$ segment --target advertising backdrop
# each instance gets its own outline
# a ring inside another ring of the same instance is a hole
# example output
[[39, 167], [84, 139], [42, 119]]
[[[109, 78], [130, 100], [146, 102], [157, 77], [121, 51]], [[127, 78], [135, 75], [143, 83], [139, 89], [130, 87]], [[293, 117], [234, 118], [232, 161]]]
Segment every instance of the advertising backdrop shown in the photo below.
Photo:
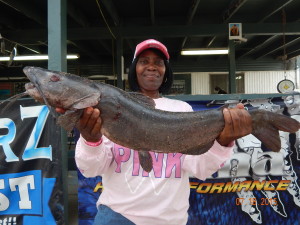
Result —
[[54, 118], [50, 116], [47, 106], [38, 104], [33, 99], [20, 99], [11, 103], [4, 103], [0, 105], [0, 225], [49, 225], [64, 224], [63, 214], [64, 215], [61, 168], [60, 160], [61, 156], [60, 145], [61, 136], [60, 127], [56, 126]]
[[[220, 225], [237, 224], [268, 224], [272, 225], [276, 224], [285, 225], [293, 224], [297, 225], [300, 224], [300, 188], [299, 190], [300, 163], [299, 132], [292, 134], [280, 131], [281, 147], [280, 152], [276, 153], [268, 151], [254, 136], [250, 135], [237, 140], [232, 158], [226, 162], [224, 166], [210, 178], [204, 181], [191, 177], [190, 180], [190, 204], [188, 225], [197, 225], [201, 224], [206, 225], [216, 224]], [[82, 225], [92, 224], [97, 211], [95, 204], [102, 190], [102, 184], [101, 177], [89, 178], [84, 178], [78, 170], [79, 184], [78, 194], [79, 202], [79, 224]], [[258, 108], [284, 114], [292, 117], [300, 121], [300, 99], [299, 95], [295, 95], [281, 98], [246, 100], [240, 101], [245, 104], [246, 109]], [[224, 105], [224, 101], [194, 101], [190, 103], [195, 111], [216, 108]], [[230, 107], [236, 105], [236, 101], [228, 101]]]
[[[300, 159], [299, 132], [292, 134], [280, 131], [281, 147], [280, 153], [274, 153], [267, 150], [254, 136], [250, 135], [237, 140], [232, 158], [217, 172], [208, 179], [203, 181], [190, 177], [190, 191], [189, 225], [208, 224], [272, 224], [300, 224], [300, 191], [299, 187]], [[63, 192], [60, 160], [61, 156], [60, 145], [60, 127], [55, 125], [55, 119], [49, 115], [49, 110], [45, 105], [41, 105], [30, 99], [21, 99], [12, 103], [0, 105], [0, 224], [15, 225], [48, 224], [46, 225], [64, 224]], [[95, 205], [103, 187], [101, 177], [85, 178], [78, 171], [79, 183], [78, 195], [79, 201], [79, 225], [91, 225], [97, 210]], [[246, 100], [242, 101], [247, 109], [258, 108], [290, 116], [300, 121], [300, 99], [299, 95], [281, 98]], [[189, 102], [195, 110], [201, 110], [217, 108], [225, 104], [221, 101], [195, 101]], [[230, 107], [235, 105], [237, 101], [228, 101]]]

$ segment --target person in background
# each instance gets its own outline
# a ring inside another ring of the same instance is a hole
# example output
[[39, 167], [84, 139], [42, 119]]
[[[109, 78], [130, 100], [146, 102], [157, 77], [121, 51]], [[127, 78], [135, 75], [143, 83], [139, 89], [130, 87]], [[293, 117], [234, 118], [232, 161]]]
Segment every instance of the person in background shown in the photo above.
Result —
[[[209, 151], [204, 154], [192, 156], [179, 153], [151, 153], [154, 163], [153, 168], [149, 173], [143, 170], [140, 166], [134, 150], [114, 143], [101, 134], [101, 111], [90, 107], [85, 110], [77, 126], [81, 134], [76, 147], [75, 160], [80, 171], [86, 177], [102, 176], [103, 191], [97, 202], [98, 212], [94, 221], [94, 225], [112, 224], [133, 225], [131, 224], [146, 225], [185, 225], [188, 219], [189, 197], [190, 192], [189, 177], [191, 175], [204, 180], [218, 170], [232, 154], [234, 140], [251, 133], [251, 118], [247, 111], [243, 109], [243, 105], [239, 105], [235, 108], [225, 108], [223, 112], [225, 123], [225, 127]], [[176, 112], [183, 112], [192, 111], [192, 107], [185, 102], [160, 96], [172, 87], [173, 75], [169, 62], [169, 54], [167, 49], [161, 42], [151, 39], [139, 43], [136, 47], [132, 64], [130, 68], [128, 78], [131, 91], [139, 92], [152, 98], [155, 102], [157, 109]], [[58, 112], [63, 112], [63, 109], [57, 109]], [[136, 126], [143, 122], [137, 121]]]
[[215, 89], [215, 90], [217, 93], [218, 94], [227, 94], [227, 92], [219, 87], [220, 86], [216, 86]]
[[239, 36], [239, 26], [238, 28], [237, 24], [234, 24], [230, 29], [230, 36]]

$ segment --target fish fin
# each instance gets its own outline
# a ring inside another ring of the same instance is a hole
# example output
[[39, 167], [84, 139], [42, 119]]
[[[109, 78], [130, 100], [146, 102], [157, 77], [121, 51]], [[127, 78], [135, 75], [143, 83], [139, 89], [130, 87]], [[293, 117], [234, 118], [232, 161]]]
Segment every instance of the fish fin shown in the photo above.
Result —
[[153, 163], [152, 158], [149, 152], [147, 151], [140, 151], [138, 152], [140, 164], [143, 169], [147, 172], [150, 172], [151, 171], [153, 167]]
[[140, 93], [136, 92], [128, 92], [127, 94], [133, 99], [139, 103], [140, 104], [149, 106], [151, 108], [155, 108], [155, 104], [156, 105], [153, 99]]
[[271, 150], [276, 152], [280, 151], [281, 147], [281, 143], [279, 135], [279, 130], [286, 132], [293, 133], [297, 132], [300, 128], [300, 122], [290, 117], [280, 114], [271, 112], [264, 110], [254, 110], [249, 112], [252, 118], [252, 134], [262, 142], [264, 146]]
[[90, 94], [83, 97], [79, 99], [75, 102], [72, 104], [72, 108], [79, 109], [87, 108], [88, 107], [97, 105], [100, 99], [100, 92], [96, 92], [91, 94]]
[[75, 126], [80, 117], [81, 117], [83, 110], [78, 110], [74, 111], [68, 110], [70, 111], [66, 111], [64, 115], [59, 116], [56, 123], [60, 126], [64, 128], [65, 130], [70, 132]]

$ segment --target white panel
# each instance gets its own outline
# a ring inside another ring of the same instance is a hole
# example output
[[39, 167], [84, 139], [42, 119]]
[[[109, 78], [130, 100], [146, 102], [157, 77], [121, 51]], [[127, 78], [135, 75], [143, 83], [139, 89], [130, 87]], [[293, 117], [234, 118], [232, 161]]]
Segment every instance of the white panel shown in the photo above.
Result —
[[245, 92], [246, 94], [265, 93], [278, 93], [277, 89], [277, 85], [280, 81], [284, 79], [286, 74], [286, 79], [288, 79], [294, 82], [295, 84], [295, 78], [296, 74], [295, 71], [286, 71], [286, 73], [283, 72], [285, 71], [247, 71], [249, 72], [245, 72]]
[[191, 74], [191, 81], [192, 87], [191, 89], [192, 95], [203, 94], [209, 94], [209, 73], [207, 72], [196, 72]]
[[[296, 72], [294, 70], [290, 71], [286, 71], [286, 73], [283, 71], [250, 71], [244, 72], [245, 82], [245, 93], [247, 94], [274, 93], [278, 93], [277, 89], [277, 85], [280, 81], [284, 79], [286, 74], [286, 78], [292, 81], [295, 83]], [[209, 83], [209, 74], [213, 74], [215, 72], [195, 72], [191, 74], [191, 83], [192, 87], [191, 91], [193, 95], [202, 94], [210, 94], [209, 91], [210, 84]]]

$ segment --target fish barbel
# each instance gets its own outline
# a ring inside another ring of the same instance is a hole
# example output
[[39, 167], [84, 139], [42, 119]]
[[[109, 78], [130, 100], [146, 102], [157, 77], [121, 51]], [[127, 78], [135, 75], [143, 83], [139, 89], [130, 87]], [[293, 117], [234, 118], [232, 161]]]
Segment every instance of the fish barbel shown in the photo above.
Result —
[[[144, 170], [149, 172], [152, 168], [152, 159], [149, 151], [168, 153], [174, 153], [176, 152], [191, 155], [198, 155], [207, 152], [213, 144], [214, 140], [218, 137], [224, 127], [224, 120], [222, 108], [218, 109], [189, 112], [171, 112], [155, 109], [155, 103], [151, 98], [138, 93], [134, 93], [126, 92], [111, 85], [95, 82], [85, 78], [74, 75], [61, 72], [52, 71], [36, 67], [25, 67], [23, 71], [31, 82], [25, 85], [27, 93], [33, 98], [48, 105], [48, 107], [63, 108], [67, 110], [66, 113], [58, 117], [58, 124], [67, 130], [71, 130], [75, 125], [82, 114], [84, 108], [89, 107], [99, 108], [101, 112], [102, 125], [101, 132], [112, 141], [118, 144], [138, 151], [139, 155], [140, 163]], [[284, 115], [263, 110], [254, 109], [249, 111], [252, 119], [252, 134], [257, 138], [269, 149], [276, 152], [280, 151], [281, 145], [279, 134], [279, 130], [287, 132], [294, 133], [298, 131], [300, 127], [300, 123], [296, 120]]]

